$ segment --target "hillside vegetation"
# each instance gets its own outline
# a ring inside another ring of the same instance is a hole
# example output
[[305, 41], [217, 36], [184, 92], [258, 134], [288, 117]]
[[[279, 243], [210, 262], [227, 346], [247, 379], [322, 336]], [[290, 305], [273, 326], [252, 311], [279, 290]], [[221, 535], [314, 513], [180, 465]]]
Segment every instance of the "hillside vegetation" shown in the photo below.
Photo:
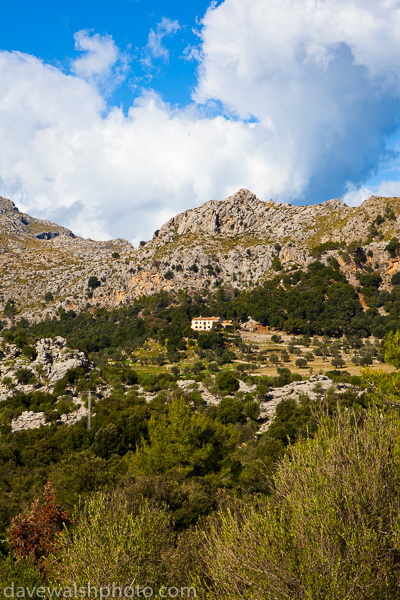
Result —
[[[6, 224], [3, 235], [3, 292], [0, 352], [0, 596], [11, 581], [32, 598], [55, 596], [39, 588], [55, 586], [70, 598], [70, 586], [103, 588], [126, 587], [125, 597], [188, 597], [258, 600], [397, 599], [400, 582], [399, 545], [400, 305], [400, 264], [397, 216], [400, 212], [399, 199], [370, 198], [359, 208], [349, 208], [336, 199], [315, 207], [295, 207], [260, 201], [245, 189], [222, 202], [213, 201], [172, 219], [136, 251], [126, 241], [94, 242], [75, 237], [68, 230], [20, 214], [7, 199], [0, 202], [0, 218]], [[220, 316], [232, 326], [199, 333], [190, 327], [193, 316]], [[245, 331], [249, 318], [258, 321], [259, 332]], [[90, 428], [88, 421], [89, 393], [92, 407]]]
[[[232, 295], [230, 289], [222, 288], [215, 295], [161, 294], [137, 299], [132, 305], [109, 311], [100, 308], [76, 314], [59, 310], [59, 317], [34, 324], [22, 320], [2, 332], [4, 344], [14, 344], [32, 365], [31, 349], [37, 338], [64, 336], [70, 345], [88, 353], [93, 366], [68, 372], [46, 396], [39, 387], [29, 392], [10, 390], [9, 398], [1, 404], [0, 522], [3, 553], [0, 588], [12, 580], [21, 585], [109, 585], [110, 581], [125, 586], [196, 588], [198, 598], [263, 598], [266, 590], [271, 598], [397, 598], [397, 509], [399, 494], [397, 438], [398, 410], [397, 373], [365, 371], [362, 378], [349, 375], [335, 359], [376, 367], [377, 361], [400, 366], [399, 336], [389, 335], [395, 321], [397, 284], [385, 297], [389, 315], [381, 316], [375, 308], [364, 311], [356, 294], [333, 261], [328, 267], [315, 260], [307, 270], [282, 274], [253, 290]], [[308, 370], [300, 366], [303, 377], [287, 368], [287, 364], [303, 358], [308, 368], [319, 353], [326, 357], [328, 374], [333, 380], [347, 382], [341, 391], [316, 385], [312, 394], [283, 399], [261, 433], [260, 404], [276, 389], [310, 376]], [[267, 352], [244, 343], [235, 328], [251, 314], [265, 324], [279, 326], [293, 336], [287, 344], [271, 331], [271, 346]], [[87, 395], [89, 389], [95, 392], [92, 428], [88, 432], [86, 417], [71, 426], [52, 424], [52, 414], [65, 409], [70, 394]], [[25, 409], [36, 410], [48, 405], [49, 426], [11, 434], [9, 422]], [[198, 333], [190, 329], [191, 317], [200, 314], [220, 314], [233, 320], [234, 330]], [[206, 386], [221, 399], [214, 405], [205, 402], [199, 384]], [[47, 538], [41, 528], [46, 513], [53, 515], [54, 525]], [[371, 289], [369, 297], [379, 303], [380, 291], [366, 279], [363, 287]], [[276, 376], [256, 374], [266, 362], [274, 365]], [[29, 502], [39, 497], [49, 481], [43, 504], [29, 509]], [[239, 392], [241, 381], [254, 391]], [[378, 337], [388, 337], [386, 353]], [[362, 338], [374, 332], [376, 344]], [[182, 389], [185, 378], [194, 382]], [[274, 360], [274, 349], [283, 349]]]

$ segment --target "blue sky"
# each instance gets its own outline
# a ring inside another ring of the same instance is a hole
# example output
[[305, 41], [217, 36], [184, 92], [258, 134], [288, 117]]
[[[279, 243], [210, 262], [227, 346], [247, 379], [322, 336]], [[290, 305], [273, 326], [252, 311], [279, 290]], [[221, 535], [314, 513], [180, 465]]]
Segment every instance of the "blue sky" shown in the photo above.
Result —
[[[131, 69], [126, 79], [109, 100], [118, 104], [122, 103], [125, 108], [131, 104], [133, 95], [138, 88], [150, 85], [155, 87], [168, 102], [183, 104], [189, 103], [191, 91], [195, 87], [197, 62], [183, 59], [183, 52], [187, 47], [199, 45], [199, 39], [194, 32], [210, 4], [210, 0], [192, 0], [186, 3], [179, 0], [160, 1], [138, 0], [123, 0], [75, 1], [61, 1], [39, 0], [33, 2], [25, 0], [9, 3], [1, 12], [1, 49], [14, 50], [33, 55], [68, 71], [69, 62], [79, 53], [74, 49], [73, 34], [81, 30], [91, 30], [99, 34], [112, 36], [117, 46], [126, 52]], [[153, 66], [142, 65], [143, 51], [148, 41], [150, 30], [157, 31], [157, 26], [164, 18], [179, 22], [180, 28], [176, 34], [164, 37], [163, 43], [169, 52], [168, 68], [164, 68], [166, 60], [153, 58]]]
[[392, 0], [246, 0], [190, 1], [123, 0], [88, 2], [38, 0], [34, 3], [20, 0], [0, 7], [0, 195], [11, 198], [23, 211], [67, 226], [87, 238], [123, 237], [137, 244], [176, 213], [215, 198], [220, 200], [244, 186], [261, 198], [306, 205], [339, 196], [350, 204], [358, 204], [372, 194], [400, 195], [399, 157], [400, 95], [400, 6]]

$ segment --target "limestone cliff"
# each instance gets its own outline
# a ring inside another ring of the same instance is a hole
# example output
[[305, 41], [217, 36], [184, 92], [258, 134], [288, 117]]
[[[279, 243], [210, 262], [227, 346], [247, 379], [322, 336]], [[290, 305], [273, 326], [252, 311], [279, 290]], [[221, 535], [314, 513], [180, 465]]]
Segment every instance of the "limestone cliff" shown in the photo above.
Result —
[[[312, 249], [325, 242], [350, 243], [363, 243], [369, 265], [380, 272], [385, 287], [390, 287], [391, 276], [400, 269], [399, 257], [392, 258], [385, 248], [391, 238], [400, 236], [400, 198], [385, 198], [371, 197], [358, 207], [349, 207], [336, 198], [318, 205], [299, 206], [259, 200], [248, 190], [243, 189], [223, 201], [211, 200], [200, 207], [186, 211], [170, 220], [146, 244], [137, 249], [123, 239], [101, 242], [78, 237], [63, 227], [22, 214], [11, 201], [0, 197], [0, 312], [8, 301], [13, 300], [19, 317], [37, 320], [56, 313], [61, 305], [67, 310], [80, 310], [89, 305], [110, 307], [127, 302], [143, 294], [151, 294], [162, 289], [199, 291], [216, 288], [220, 283], [243, 289], [276, 275], [277, 259], [284, 270], [297, 265], [303, 267], [315, 259], [311, 254]], [[322, 255], [322, 261], [334, 255], [350, 282], [356, 285], [354, 261], [344, 251], [332, 249]], [[89, 288], [88, 283], [91, 276], [97, 277], [99, 286]]]

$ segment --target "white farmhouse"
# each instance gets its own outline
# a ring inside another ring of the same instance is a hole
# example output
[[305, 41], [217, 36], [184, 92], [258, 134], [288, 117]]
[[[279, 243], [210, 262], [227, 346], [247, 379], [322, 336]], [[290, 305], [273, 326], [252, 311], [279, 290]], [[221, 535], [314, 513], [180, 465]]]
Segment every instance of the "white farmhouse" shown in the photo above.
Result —
[[198, 331], [206, 331], [210, 330], [218, 324], [225, 328], [231, 326], [231, 321], [225, 321], [220, 317], [203, 317], [199, 316], [192, 319], [191, 328]]
[[212, 329], [214, 325], [218, 323], [222, 325], [222, 319], [219, 317], [204, 317], [198, 316], [200, 317], [193, 318], [191, 324], [191, 328], [195, 330], [199, 330], [203, 331]]

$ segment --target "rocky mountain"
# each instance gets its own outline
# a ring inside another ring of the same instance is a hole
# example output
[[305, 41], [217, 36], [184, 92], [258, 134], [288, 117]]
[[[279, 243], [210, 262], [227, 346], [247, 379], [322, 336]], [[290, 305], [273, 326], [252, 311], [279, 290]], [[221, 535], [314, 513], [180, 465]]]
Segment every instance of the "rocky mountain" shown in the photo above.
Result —
[[0, 311], [6, 309], [5, 316], [12, 316], [16, 310], [19, 317], [36, 320], [55, 314], [60, 306], [68, 310], [81, 310], [89, 305], [111, 307], [145, 294], [151, 294], [161, 290], [186, 289], [197, 293], [224, 283], [241, 290], [276, 275], [280, 270], [306, 266], [318, 256], [323, 261], [335, 256], [350, 282], [356, 285], [354, 256], [346, 250], [350, 244], [363, 246], [367, 263], [382, 276], [384, 287], [390, 287], [391, 276], [400, 269], [400, 259], [385, 249], [391, 238], [400, 236], [400, 198], [371, 197], [358, 207], [349, 207], [336, 198], [318, 205], [299, 206], [259, 200], [248, 190], [242, 189], [224, 201], [212, 200], [201, 206], [176, 216], [156, 231], [152, 240], [142, 243], [138, 249], [123, 239], [100, 242], [76, 236], [69, 230], [47, 221], [38, 220], [20, 212], [10, 200], [0, 198]]

